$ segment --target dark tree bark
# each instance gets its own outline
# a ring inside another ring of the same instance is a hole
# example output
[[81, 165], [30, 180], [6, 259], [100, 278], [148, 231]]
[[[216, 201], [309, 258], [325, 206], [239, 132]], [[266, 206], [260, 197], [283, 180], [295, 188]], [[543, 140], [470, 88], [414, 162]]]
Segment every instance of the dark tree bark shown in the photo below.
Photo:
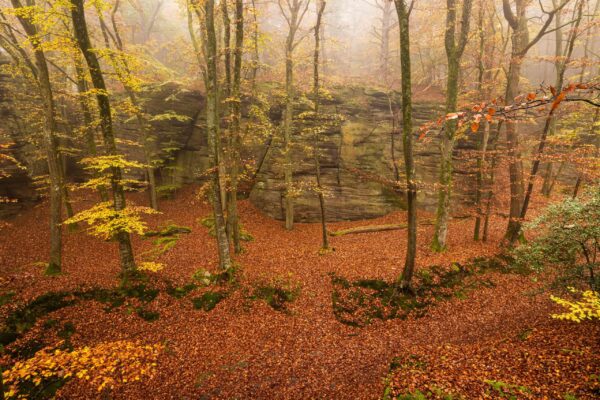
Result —
[[[59, 152], [59, 144], [57, 136], [57, 125], [55, 117], [55, 103], [46, 56], [39, 44], [39, 32], [34, 23], [24, 16], [19, 15], [18, 19], [30, 43], [32, 44], [35, 62], [35, 66], [29, 62], [33, 74], [36, 78], [44, 108], [44, 132], [46, 141], [45, 145], [50, 182], [50, 255], [46, 273], [51, 274], [61, 273], [62, 263], [62, 229], [61, 231], [63, 198], [65, 191]], [[10, 0], [15, 10], [23, 7], [19, 0]]]
[[[562, 0], [560, 5], [551, 11], [545, 13], [548, 15], [544, 23], [534, 38], [530, 40], [529, 29], [529, 18], [527, 14], [527, 9], [530, 4], [530, 0], [515, 0], [515, 11], [513, 12], [509, 0], [503, 0], [503, 10], [504, 16], [510, 26], [512, 46], [505, 96], [505, 105], [512, 105], [519, 93], [521, 69], [523, 60], [530, 48], [534, 46], [546, 33], [555, 15], [570, 0]], [[518, 236], [520, 229], [519, 217], [521, 212], [524, 196], [523, 164], [521, 159], [519, 137], [516, 121], [509, 119], [505, 123], [509, 163], [510, 193], [510, 204], [509, 221], [505, 237], [506, 241], [510, 244], [514, 243], [514, 238]]]
[[[531, 198], [536, 177], [539, 169], [540, 161], [544, 151], [547, 141], [547, 137], [553, 125], [555, 112], [559, 103], [555, 102], [552, 106], [550, 111], [546, 119], [530, 174], [527, 187], [518, 220], [513, 223], [513, 228], [507, 234], [507, 241], [512, 245], [518, 238], [521, 233], [523, 220], [525, 219], [529, 204]], [[580, 1], [577, 9], [578, 15], [575, 21], [574, 27], [567, 42], [567, 49], [564, 62], [558, 69], [557, 83], [558, 85], [557, 90], [561, 93], [562, 84], [564, 79], [564, 74], [566, 70], [566, 66], [570, 59], [573, 51], [578, 28], [581, 20], [583, 9], [583, 1]]]
[[[317, 18], [314, 30], [315, 45], [313, 59], [313, 90], [315, 118], [318, 124], [319, 118], [320, 92], [320, 74], [319, 76], [320, 66], [321, 30], [322, 20], [326, 5], [326, 0], [319, 0], [317, 7]], [[319, 147], [320, 137], [319, 129], [315, 129], [314, 154], [315, 172], [318, 194], [322, 232], [322, 249], [329, 250], [329, 242], [327, 233], [325, 199], [321, 180], [320, 159], [320, 151]]]
[[[141, 138], [144, 157], [146, 165], [146, 180], [148, 184], [148, 188], [150, 203], [151, 207], [155, 210], [159, 210], [155, 170], [151, 154], [151, 147], [148, 132], [149, 128], [146, 119], [143, 114], [141, 105], [135, 90], [129, 83], [132, 73], [128, 61], [124, 58], [119, 58], [113, 53], [109, 51], [109, 57], [114, 66], [118, 78], [124, 88], [126, 93], [135, 109], [135, 116]], [[112, 26], [114, 31], [114, 35], [110, 33], [109, 29], [104, 20], [101, 9], [97, 8], [100, 26], [106, 48], [111, 49], [111, 39], [118, 50], [123, 54], [124, 50], [119, 30], [114, 17], [118, 9], [120, 2], [117, 0], [111, 13], [112, 17]]]
[[[104, 78], [100, 64], [89, 37], [85, 15], [83, 0], [71, 0], [71, 15], [76, 41], [85, 59], [90, 77], [96, 93], [96, 98], [100, 119], [100, 125], [106, 154], [111, 156], [118, 155], [113, 128], [111, 106]], [[122, 230], [115, 235], [118, 242], [123, 284], [126, 284], [136, 271], [134, 256], [129, 233]], [[113, 207], [117, 211], [122, 211], [126, 206], [126, 202], [122, 179], [122, 170], [117, 167], [111, 167], [111, 183]]]
[[295, 88], [294, 87], [294, 60], [293, 55], [295, 49], [302, 39], [297, 40], [297, 35], [302, 22], [310, 4], [310, 0], [293, 0], [285, 1], [279, 0], [278, 5], [282, 14], [286, 21], [288, 26], [288, 34], [286, 39], [285, 52], [286, 80], [285, 84], [286, 96], [283, 128], [284, 150], [284, 174], [285, 188], [284, 199], [285, 221], [285, 228], [289, 230], [293, 229], [294, 219], [294, 199], [293, 174], [293, 168], [291, 156], [292, 148], [292, 140]]
[[403, 146], [407, 187], [408, 236], [405, 263], [403, 272], [399, 279], [399, 285], [401, 289], [406, 290], [410, 289], [415, 266], [417, 233], [417, 189], [415, 179], [415, 168], [413, 152], [412, 111], [412, 94], [411, 71], [410, 49], [409, 16], [410, 12], [405, 0], [394, 0], [398, 16], [400, 32], [401, 77], [402, 95], [402, 112]]
[[223, 212], [221, 189], [221, 169], [220, 158], [221, 150], [220, 145], [221, 141], [219, 129], [219, 97], [217, 64], [218, 56], [215, 26], [215, 8], [214, 0], [207, 0], [198, 6], [203, 10], [203, 23], [204, 35], [202, 35], [206, 67], [205, 66], [205, 79], [207, 94], [207, 130], [212, 157], [212, 202], [219, 257], [219, 266], [221, 270], [229, 270], [232, 265], [229, 244]]
[[236, 0], [235, 7], [235, 40], [232, 89], [231, 114], [231, 137], [229, 153], [231, 155], [230, 166], [230, 187], [228, 192], [229, 196], [227, 203], [228, 213], [227, 217], [228, 231], [232, 238], [235, 253], [239, 254], [242, 250], [240, 238], [240, 229], [237, 196], [238, 189], [241, 151], [241, 80], [244, 33], [244, 9], [242, 0]]
[[[468, 38], [472, 0], [463, 0], [461, 26], [457, 42], [456, 38], [457, 34], [457, 0], [447, 0], [447, 11], [445, 41], [445, 47], [448, 65], [446, 104], [446, 114], [455, 113], [457, 109], [460, 63]], [[450, 200], [452, 186], [452, 174], [453, 170], [452, 159], [457, 128], [457, 119], [447, 119], [445, 125], [441, 140], [440, 185], [435, 231], [432, 243], [432, 250], [439, 252], [446, 250]]]

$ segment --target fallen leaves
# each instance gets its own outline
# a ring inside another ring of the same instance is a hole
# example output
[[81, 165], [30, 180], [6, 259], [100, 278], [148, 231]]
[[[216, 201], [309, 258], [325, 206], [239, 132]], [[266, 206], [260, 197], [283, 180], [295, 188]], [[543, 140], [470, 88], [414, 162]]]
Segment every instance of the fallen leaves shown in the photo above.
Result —
[[[537, 381], [548, 398], [560, 398], [553, 393], [583, 390], [589, 379], [580, 383], [582, 374], [597, 373], [599, 365], [596, 357], [600, 333], [594, 324], [577, 325], [551, 319], [550, 314], [561, 310], [544, 294], [531, 294], [545, 285], [526, 277], [496, 273], [485, 275], [495, 286], [481, 287], [430, 307], [424, 317], [378, 321], [364, 328], [347, 327], [336, 320], [331, 304], [332, 285], [328, 273], [344, 276], [350, 280], [369, 279], [395, 280], [403, 268], [407, 234], [402, 231], [380, 232], [331, 238], [332, 252], [320, 256], [320, 225], [299, 223], [290, 233], [245, 201], [239, 204], [243, 224], [254, 237], [238, 260], [241, 265], [240, 286], [209, 312], [196, 310], [191, 302], [172, 297], [161, 290], [150, 306], [161, 318], [150, 323], [125, 309], [107, 313], [106, 306], [94, 301], [80, 302], [52, 313], [48, 318], [72, 323], [77, 329], [70, 339], [75, 348], [122, 340], [166, 344], [155, 374], [145, 385], [119, 385], [112, 393], [115, 398], [126, 399], [210, 398], [215, 399], [246, 398], [334, 398], [373, 399], [381, 397], [392, 358], [415, 354], [427, 361], [427, 368], [410, 367], [415, 377], [407, 380], [394, 376], [394, 390], [423, 389], [422, 382], [432, 381], [478, 397], [493, 389], [485, 380], [536, 388]], [[16, 293], [0, 310], [3, 317], [20, 304], [47, 292], [77, 290], [94, 287], [114, 288], [118, 283], [119, 263], [115, 244], [103, 242], [82, 232], [65, 234], [64, 274], [53, 278], [44, 277], [34, 263], [44, 260], [47, 253], [47, 229], [38, 222], [47, 220], [47, 203], [20, 215], [0, 236], [0, 263], [3, 267], [0, 291]], [[216, 243], [206, 228], [191, 222], [209, 213], [209, 207], [196, 201], [192, 187], [161, 203], [162, 214], [148, 216], [148, 225], [155, 229], [168, 223], [191, 227], [191, 233], [180, 236], [177, 245], [152, 261], [169, 267], [151, 274], [153, 283], [163, 279], [179, 287], [188, 283], [199, 269], [216, 272]], [[488, 243], [473, 242], [465, 232], [472, 232], [472, 219], [452, 220], [449, 232], [449, 251], [440, 255], [429, 250], [432, 226], [419, 226], [418, 269], [432, 265], [446, 266], [496, 254], [507, 223], [502, 217], [492, 217]], [[272, 277], [290, 276], [302, 287], [297, 298], [286, 304], [286, 313], [275, 311], [266, 301], [247, 301], [248, 294]], [[81, 380], [72, 380], [59, 390], [58, 399], [85, 399], [97, 397], [97, 390]], [[53, 347], [60, 339], [55, 331], [46, 329], [42, 319], [11, 347], [23, 346], [36, 338]], [[330, 229], [343, 229], [360, 225], [405, 223], [405, 213], [397, 212], [374, 221], [330, 223]], [[153, 249], [153, 241], [134, 238], [134, 247], [137, 255]], [[9, 368], [16, 360], [5, 354], [2, 365]], [[91, 201], [80, 197], [78, 207], [84, 209]], [[146, 199], [142, 193], [130, 197], [142, 204]], [[518, 335], [530, 329], [530, 336], [523, 342]], [[424, 212], [419, 219], [432, 218]]]

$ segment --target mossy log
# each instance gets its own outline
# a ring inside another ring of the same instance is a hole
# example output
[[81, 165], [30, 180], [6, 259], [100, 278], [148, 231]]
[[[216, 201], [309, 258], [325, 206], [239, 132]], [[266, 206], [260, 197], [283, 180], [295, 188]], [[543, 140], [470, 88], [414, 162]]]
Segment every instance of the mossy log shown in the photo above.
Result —
[[[406, 224], [389, 224], [385, 225], [371, 225], [356, 227], [330, 232], [328, 232], [330, 236], [336, 237], [351, 234], [368, 233], [406, 229], [409, 226]], [[433, 225], [433, 221], [424, 221], [418, 225]]]

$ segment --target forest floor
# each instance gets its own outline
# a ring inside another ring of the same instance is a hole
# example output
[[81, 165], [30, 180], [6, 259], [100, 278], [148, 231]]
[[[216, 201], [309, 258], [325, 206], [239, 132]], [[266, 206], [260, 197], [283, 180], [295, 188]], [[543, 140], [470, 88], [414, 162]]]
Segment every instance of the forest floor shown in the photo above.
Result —
[[[105, 304], [95, 301], [80, 301], [39, 318], [32, 327], [7, 346], [2, 362], [5, 368], [14, 362], [17, 349], [55, 345], [61, 340], [58, 328], [49, 328], [51, 318], [58, 327], [71, 323], [69, 342], [76, 347], [118, 340], [138, 340], [144, 343], [163, 343], [166, 349], [159, 358], [157, 374], [153, 378], [115, 388], [112, 397], [123, 399], [374, 399], [416, 391], [438, 393], [440, 399], [451, 394], [467, 398], [596, 399], [600, 385], [600, 324], [588, 322], [579, 324], [551, 319], [550, 314], [561, 310], [549, 299], [548, 282], [540, 277], [492, 270], [477, 272], [476, 281], [487, 283], [463, 289], [404, 319], [370, 320], [362, 326], [343, 324], [336, 317], [332, 303], [336, 276], [350, 283], [360, 279], [381, 279], [391, 282], [400, 274], [404, 262], [406, 231], [396, 231], [331, 237], [333, 252], [320, 256], [320, 225], [298, 223], [290, 233], [244, 200], [239, 206], [244, 227], [254, 238], [237, 259], [241, 267], [234, 282], [207, 288], [199, 287], [178, 296], [169, 295], [167, 288], [190, 284], [193, 273], [202, 268], [215, 272], [216, 242], [198, 220], [209, 215], [209, 207], [197, 201], [191, 188], [161, 204], [162, 213], [149, 219], [151, 229], [170, 223], [191, 228], [191, 234], [180, 234], [174, 246], [156, 259], [167, 266], [146, 283], [161, 289], [156, 297], [142, 306], [159, 319], [149, 322], [130, 310], [140, 302], [137, 298], [107, 313]], [[89, 236], [82, 230], [65, 234], [63, 275], [48, 278], [42, 273], [48, 247], [47, 203], [21, 214], [0, 235], [1, 294], [13, 296], [0, 310], [0, 319], [44, 293], [97, 287], [116, 288], [119, 269], [116, 245]], [[488, 243], [472, 241], [473, 220], [465, 219], [451, 222], [448, 252], [438, 255], [428, 250], [433, 226], [420, 226], [417, 265], [420, 270], [433, 265], [455, 268], [477, 257], [490, 257], [497, 254], [506, 221], [499, 217], [492, 221]], [[85, 382], [73, 378], [59, 391], [59, 399], [86, 399], [98, 397], [98, 393]], [[259, 298], [265, 287], [288, 289], [298, 295], [274, 308]], [[405, 213], [398, 212], [376, 220], [329, 224], [331, 230], [363, 225], [405, 222]], [[210, 311], [196, 309], [192, 301], [208, 291], [227, 295]], [[138, 256], [155, 248], [152, 239], [135, 238], [134, 247]], [[90, 206], [91, 200], [79, 200], [78, 207]]]

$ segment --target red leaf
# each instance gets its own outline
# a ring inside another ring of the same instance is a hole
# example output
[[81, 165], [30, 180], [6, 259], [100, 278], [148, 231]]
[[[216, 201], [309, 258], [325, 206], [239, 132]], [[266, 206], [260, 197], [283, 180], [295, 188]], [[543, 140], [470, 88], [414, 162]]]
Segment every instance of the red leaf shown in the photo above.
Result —
[[563, 91], [557, 96], [552, 105], [551, 111], [555, 110], [564, 99], [566, 96], [565, 92]]

